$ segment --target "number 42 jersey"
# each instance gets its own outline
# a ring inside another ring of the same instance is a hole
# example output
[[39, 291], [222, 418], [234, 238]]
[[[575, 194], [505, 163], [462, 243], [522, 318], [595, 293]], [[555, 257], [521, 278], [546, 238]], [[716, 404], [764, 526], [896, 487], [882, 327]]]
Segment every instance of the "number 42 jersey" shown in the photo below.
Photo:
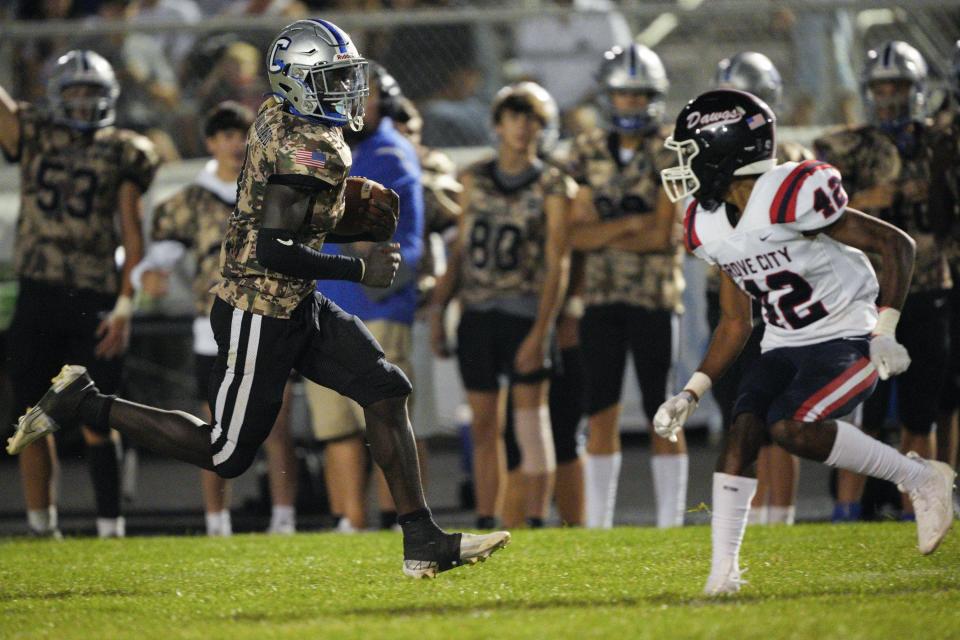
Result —
[[765, 326], [762, 350], [809, 345], [839, 338], [863, 336], [873, 330], [877, 321], [876, 301], [879, 287], [875, 272], [865, 254], [820, 232], [841, 219], [848, 201], [839, 172], [827, 163], [810, 160], [801, 163], [787, 162], [759, 176], [740, 218], [734, 226], [722, 206], [714, 212], [705, 211], [695, 200], [688, 205], [684, 221], [684, 238], [687, 249], [709, 263], [718, 265], [742, 289], [760, 302]]

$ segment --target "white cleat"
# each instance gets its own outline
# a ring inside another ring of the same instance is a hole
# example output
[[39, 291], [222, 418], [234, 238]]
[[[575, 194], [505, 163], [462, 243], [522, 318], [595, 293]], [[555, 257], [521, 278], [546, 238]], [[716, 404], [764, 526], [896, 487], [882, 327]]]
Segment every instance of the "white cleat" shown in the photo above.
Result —
[[[17, 455], [31, 443], [60, 429], [61, 425], [57, 420], [69, 419], [75, 406], [91, 388], [95, 390], [85, 368], [77, 365], [65, 365], [52, 380], [52, 385], [36, 405], [19, 418], [14, 434], [7, 441], [7, 452], [11, 455]], [[55, 418], [56, 414], [62, 417]]]
[[748, 583], [742, 579], [742, 575], [746, 570], [741, 571], [737, 565], [738, 564], [733, 558], [728, 558], [723, 560], [719, 571], [713, 572], [709, 576], [704, 589], [705, 596], [713, 596], [730, 595], [739, 592], [741, 586]]
[[59, 430], [59, 426], [38, 406], [27, 409], [26, 413], [19, 418], [14, 434], [7, 441], [6, 452], [11, 455], [16, 455], [35, 441]]
[[434, 578], [439, 573], [463, 565], [471, 565], [484, 561], [496, 551], [506, 546], [511, 540], [510, 532], [502, 531], [485, 534], [476, 534], [462, 533], [459, 546], [459, 559], [451, 561], [429, 560], [404, 560], [403, 572], [406, 576], [414, 578]]
[[951, 527], [953, 519], [953, 491], [956, 474], [950, 466], [942, 462], [922, 459], [916, 452], [909, 452], [907, 456], [917, 460], [928, 466], [929, 477], [920, 487], [908, 493], [914, 508], [917, 528], [918, 548], [922, 554], [927, 555], [935, 551]]

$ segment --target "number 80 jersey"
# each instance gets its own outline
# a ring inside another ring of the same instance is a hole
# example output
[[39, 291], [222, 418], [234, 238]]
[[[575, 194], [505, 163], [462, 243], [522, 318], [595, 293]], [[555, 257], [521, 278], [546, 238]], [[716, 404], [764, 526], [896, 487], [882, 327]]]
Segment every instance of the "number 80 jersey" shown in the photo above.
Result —
[[540, 171], [531, 175], [525, 183], [508, 187], [497, 179], [494, 160], [477, 163], [467, 168], [465, 172], [473, 177], [473, 186], [464, 212], [466, 228], [461, 269], [460, 299], [468, 307], [484, 307], [507, 298], [531, 302], [529, 311], [535, 315], [536, 305], [546, 273], [547, 218], [545, 212], [545, 201], [549, 196], [573, 197], [577, 187], [571, 178], [552, 165], [544, 163]]
[[875, 273], [864, 252], [832, 239], [821, 231], [838, 221], [844, 214], [848, 198], [842, 186], [839, 172], [827, 163], [810, 160], [801, 163], [787, 162], [759, 176], [739, 221], [734, 227], [722, 207], [714, 212], [705, 211], [695, 200], [688, 205], [684, 221], [684, 236], [687, 249], [725, 272], [745, 291], [760, 302], [765, 326], [762, 350], [809, 345], [839, 338], [861, 336], [872, 332], [877, 322], [876, 299], [880, 289]]

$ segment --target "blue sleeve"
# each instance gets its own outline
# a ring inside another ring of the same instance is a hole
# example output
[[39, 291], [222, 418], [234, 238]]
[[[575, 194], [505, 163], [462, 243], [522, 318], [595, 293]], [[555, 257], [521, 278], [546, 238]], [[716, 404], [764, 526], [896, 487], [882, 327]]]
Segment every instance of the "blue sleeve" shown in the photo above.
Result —
[[399, 243], [402, 257], [402, 263], [415, 268], [421, 259], [423, 250], [424, 204], [422, 184], [418, 175], [409, 173], [392, 184], [387, 185], [398, 193], [400, 202], [400, 213], [397, 229], [394, 236], [395, 241]]

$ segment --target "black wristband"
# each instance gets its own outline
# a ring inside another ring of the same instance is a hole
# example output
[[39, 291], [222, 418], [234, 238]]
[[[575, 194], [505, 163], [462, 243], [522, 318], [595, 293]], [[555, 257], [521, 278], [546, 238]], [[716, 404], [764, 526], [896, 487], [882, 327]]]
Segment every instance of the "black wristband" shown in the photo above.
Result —
[[292, 231], [273, 228], [261, 228], [258, 233], [257, 246], [257, 261], [267, 269], [298, 278], [317, 280], [326, 279], [360, 282], [364, 274], [363, 261], [359, 258], [345, 256], [324, 254], [302, 244]]

